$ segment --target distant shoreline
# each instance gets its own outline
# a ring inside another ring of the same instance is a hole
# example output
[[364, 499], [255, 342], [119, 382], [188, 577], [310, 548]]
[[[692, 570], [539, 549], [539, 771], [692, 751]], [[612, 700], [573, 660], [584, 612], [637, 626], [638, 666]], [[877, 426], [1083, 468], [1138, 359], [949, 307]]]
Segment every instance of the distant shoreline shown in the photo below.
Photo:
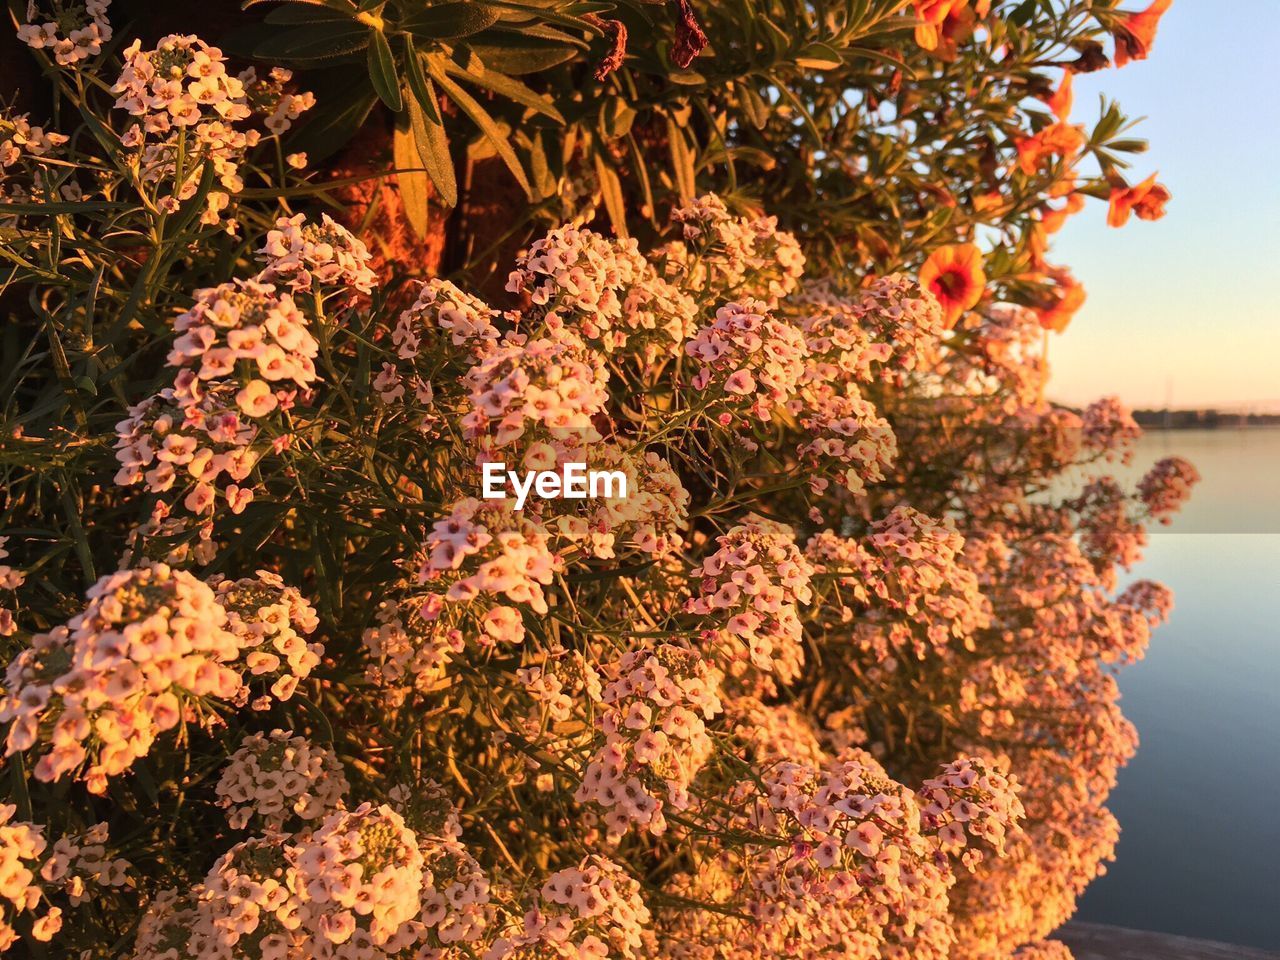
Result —
[[1280, 414], [1243, 413], [1213, 410], [1164, 410], [1140, 409], [1134, 411], [1133, 415], [1138, 424], [1148, 430], [1207, 429], [1280, 426]]

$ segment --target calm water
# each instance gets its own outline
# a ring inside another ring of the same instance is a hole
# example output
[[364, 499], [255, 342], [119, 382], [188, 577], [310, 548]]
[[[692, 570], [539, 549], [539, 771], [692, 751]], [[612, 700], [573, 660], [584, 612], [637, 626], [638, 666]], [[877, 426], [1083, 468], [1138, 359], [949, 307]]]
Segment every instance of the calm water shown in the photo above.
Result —
[[1140, 442], [1135, 468], [1176, 453], [1193, 461], [1204, 477], [1187, 509], [1171, 526], [1154, 533], [1137, 576], [1162, 581], [1176, 592], [1175, 608], [1170, 621], [1156, 632], [1146, 659], [1122, 673], [1123, 708], [1142, 736], [1139, 752], [1122, 774], [1110, 805], [1123, 828], [1116, 864], [1081, 899], [1079, 918], [1280, 950], [1280, 429], [1151, 432]]

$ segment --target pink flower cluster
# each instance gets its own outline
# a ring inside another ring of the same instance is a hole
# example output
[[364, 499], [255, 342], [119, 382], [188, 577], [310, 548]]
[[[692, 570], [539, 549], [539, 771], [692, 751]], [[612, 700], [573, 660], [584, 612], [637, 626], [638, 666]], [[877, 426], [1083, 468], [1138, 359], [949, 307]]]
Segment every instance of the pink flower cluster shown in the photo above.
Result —
[[[239, 169], [247, 152], [260, 141], [260, 132], [244, 125], [254, 114], [242, 79], [227, 73], [223, 52], [192, 35], [169, 35], [162, 38], [154, 49], [145, 51], [137, 39], [124, 52], [124, 69], [110, 91], [118, 96], [115, 105], [137, 119], [122, 136], [122, 147], [136, 154], [137, 173], [145, 185], [169, 184], [169, 192], [155, 200], [164, 212], [175, 212], [198, 192], [205, 163], [211, 165], [222, 189], [209, 192], [201, 222], [217, 225], [232, 195], [242, 192], [244, 184]], [[296, 116], [315, 102], [307, 95], [291, 98], [282, 114], [279, 102], [270, 103], [270, 116], [277, 131], [288, 128], [290, 116]], [[277, 75], [281, 84], [287, 77], [287, 71]], [[227, 222], [227, 230], [235, 229], [234, 221]]]
[[[194, 305], [174, 319], [175, 339], [167, 359], [176, 372], [172, 386], [130, 408], [130, 417], [117, 425], [118, 485], [145, 484], [151, 492], [163, 494], [177, 488], [185, 509], [197, 515], [214, 515], [220, 494], [233, 514], [240, 514], [256, 495], [253, 486], [245, 483], [265, 450], [282, 450], [293, 441], [282, 415], [318, 380], [314, 361], [319, 349], [308, 322], [291, 295], [258, 280], [239, 280], [197, 291]], [[220, 489], [217, 483], [224, 473], [230, 482]]]
[[717, 539], [718, 549], [693, 572], [698, 581], [698, 595], [688, 601], [687, 612], [710, 618], [714, 625], [705, 629], [704, 636], [725, 661], [728, 674], [742, 679], [749, 664], [762, 674], [785, 684], [798, 676], [803, 659], [802, 627], [797, 609], [812, 599], [810, 564], [796, 546], [791, 529], [780, 524], [759, 518], [735, 527]]
[[1131, 446], [1142, 436], [1142, 430], [1133, 418], [1129, 409], [1116, 397], [1104, 397], [1089, 405], [1082, 413], [1082, 444], [1084, 449], [1102, 455], [1107, 459], [1119, 459], [1127, 464], [1132, 456]]
[[191, 371], [189, 377], [180, 372], [175, 381], [176, 395], [196, 401], [201, 397], [200, 386], [192, 380], [219, 383], [243, 370], [242, 387], [236, 395], [236, 406], [247, 416], [259, 418], [271, 413], [279, 404], [290, 405], [295, 394], [287, 384], [305, 389], [317, 379], [314, 361], [319, 349], [308, 322], [288, 293], [278, 293], [273, 285], [251, 280], [239, 280], [196, 291], [194, 305], [174, 320], [175, 339], [166, 362], [180, 371]]
[[[7, 563], [0, 562], [0, 590], [6, 592], [16, 592], [25, 582], [25, 574]], [[12, 610], [6, 607], [0, 606], [0, 637], [7, 637], [12, 635], [17, 629]], [[10, 555], [6, 547], [9, 536], [0, 536], [0, 561], [6, 560]]]
[[[44, 179], [39, 160], [56, 152], [69, 138], [63, 134], [45, 131], [43, 127], [31, 125], [26, 114], [16, 114], [0, 108], [0, 201], [26, 202], [33, 199], [32, 188]], [[9, 223], [10, 217], [0, 218], [0, 223]]]
[[[456, 840], [456, 812], [451, 805], [434, 804], [447, 821], [414, 829], [396, 809], [366, 803], [351, 811], [333, 810], [313, 832], [292, 835], [270, 834], [240, 842], [219, 858], [204, 880], [184, 895], [169, 890], [155, 899], [140, 924], [134, 960], [222, 960], [230, 956], [269, 960], [417, 960], [449, 956], [448, 947], [475, 943], [490, 921], [489, 883], [476, 862]], [[421, 801], [409, 804], [418, 812], [438, 800], [439, 788], [426, 783]]]
[[[13, 923], [20, 914], [30, 914], [30, 935], [35, 941], [48, 943], [63, 926], [63, 909], [49, 902], [52, 894], [62, 892], [68, 895], [73, 906], [92, 898], [99, 888], [124, 886], [131, 866], [126, 860], [109, 858], [106, 851], [107, 825], [101, 822], [80, 836], [59, 838], [50, 849], [44, 827], [30, 822], [13, 820], [17, 808], [12, 804], [0, 805], [0, 953], [6, 952], [20, 940]], [[35, 916], [43, 905], [44, 913]]]
[[718, 419], [722, 427], [750, 417], [768, 423], [774, 410], [784, 407], [797, 391], [803, 377], [806, 349], [803, 336], [795, 327], [774, 318], [765, 302], [750, 299], [727, 304], [716, 311], [715, 321], [700, 329], [685, 346], [686, 354], [700, 364], [691, 386], [704, 396], [710, 414], [719, 410]]
[[606, 810], [605, 821], [612, 835], [621, 836], [633, 823], [658, 836], [666, 830], [665, 805], [682, 812], [690, 807], [689, 786], [713, 749], [704, 723], [720, 713], [719, 672], [696, 652], [665, 643], [654, 650], [632, 650], [602, 671], [609, 679], [602, 689], [596, 726], [604, 741], [589, 761], [574, 799], [598, 804]]
[[492, 602], [491, 598], [504, 598], [511, 603], [526, 606], [534, 613], [544, 614], [548, 611], [542, 587], [550, 583], [561, 562], [548, 548], [542, 529], [517, 515], [505, 500], [483, 501], [468, 497], [455, 505], [447, 517], [435, 523], [425, 545], [426, 556], [419, 570], [419, 582], [437, 588], [424, 604], [421, 613], [425, 620], [435, 620], [449, 604], [472, 604], [486, 597], [474, 613], [483, 631], [481, 643], [520, 642], [525, 634], [518, 610]]
[[823, 495], [833, 477], [848, 493], [858, 496], [865, 492], [867, 484], [883, 481], [897, 454], [897, 440], [889, 424], [879, 413], [875, 405], [862, 398], [855, 387], [849, 384], [846, 395], [821, 390], [805, 402], [799, 421], [809, 439], [798, 447], [797, 454], [810, 471], [809, 487], [817, 495]]
[[251, 702], [254, 709], [266, 709], [272, 700], [285, 701], [291, 698], [300, 680], [305, 679], [319, 663], [324, 650], [323, 645], [306, 639], [318, 627], [318, 618], [314, 609], [296, 588], [285, 584], [279, 575], [260, 569], [255, 576], [232, 580], [215, 579], [211, 582], [215, 589], [217, 601], [227, 612], [226, 629], [236, 637], [241, 649], [247, 684], [252, 684], [259, 678], [271, 680], [267, 693], [261, 693]]
[[455, 384], [472, 366], [495, 350], [500, 333], [494, 323], [497, 314], [482, 301], [462, 291], [449, 281], [434, 279], [421, 283], [415, 302], [400, 314], [391, 335], [397, 362], [385, 362], [372, 384], [385, 404], [394, 404], [411, 395], [415, 425], [428, 433], [439, 421], [434, 411], [437, 390], [442, 386], [453, 400]]
[[610, 240], [587, 229], [565, 225], [535, 242], [510, 274], [506, 289], [527, 298], [532, 309], [525, 312], [543, 323], [554, 334], [567, 327], [587, 342], [611, 353], [630, 345], [633, 352], [652, 357], [671, 354], [690, 334], [695, 324], [695, 307], [691, 298], [661, 276], [640, 252], [635, 239]]
[[136, 953], [138, 960], [161, 960], [168, 955], [210, 960], [215, 957], [240, 956], [264, 960], [295, 960], [302, 921], [296, 878], [287, 857], [288, 851], [283, 837], [252, 838], [235, 845], [216, 861], [202, 884], [194, 888], [186, 901], [159, 900], [152, 909], [161, 918], [166, 907], [173, 911], [162, 922], [165, 935], [152, 946], [146, 922], [140, 929]]
[[662, 252], [666, 259], [665, 275], [687, 289], [701, 291], [706, 299], [719, 301], [752, 298], [762, 300], [771, 308], [797, 288], [803, 275], [805, 259], [794, 236], [777, 228], [777, 218], [772, 216], [734, 217], [716, 194], [706, 194], [673, 211], [672, 220], [680, 229], [682, 239], [670, 243]]
[[486, 460], [490, 451], [520, 443], [523, 465], [529, 469], [549, 469], [557, 463], [558, 450], [568, 444], [579, 445], [600, 439], [592, 420], [606, 405], [608, 374], [599, 357], [569, 330], [561, 330], [553, 337], [524, 341], [519, 337], [509, 337], [468, 371], [464, 380], [470, 395], [469, 410], [460, 422], [465, 436], [481, 445], [477, 463]]
[[582, 500], [553, 499], [525, 504], [525, 512], [538, 517], [558, 553], [567, 554], [571, 546], [577, 545], [589, 556], [604, 559], [615, 558], [619, 546], [631, 548], [654, 557], [664, 557], [683, 547], [682, 530], [687, 527], [689, 495], [672, 466], [655, 452], [632, 454], [613, 441], [591, 445], [585, 454], [590, 455], [591, 469], [621, 472], [626, 478], [626, 497], [616, 488], [611, 495]]
[[[235, 590], [214, 590], [188, 573], [156, 563], [102, 577], [88, 592], [88, 607], [65, 625], [36, 637], [8, 666], [0, 722], [12, 721], [7, 738], [7, 755], [40, 747], [34, 774], [41, 781], [54, 781], [79, 770], [91, 793], [104, 793], [109, 777], [121, 774], [149, 751], [158, 736], [180, 724], [212, 722], [201, 706], [204, 699], [243, 704], [250, 695], [242, 670], [261, 666], [243, 655], [270, 636], [290, 629], [283, 611], [306, 605], [291, 589], [262, 581], [248, 581], [287, 601], [246, 608]], [[281, 700], [288, 697], [297, 679], [287, 676], [276, 682]], [[301, 656], [308, 669], [316, 653], [304, 643]], [[241, 604], [229, 614], [224, 604]], [[258, 624], [256, 615], [274, 622]]]
[[300, 915], [303, 928], [316, 935], [319, 956], [340, 955], [332, 946], [344, 944], [358, 933], [375, 947], [383, 947], [406, 936], [400, 929], [418, 914], [424, 860], [416, 836], [400, 815], [386, 804], [376, 807], [366, 802], [353, 811], [332, 813], [303, 846], [295, 861], [302, 876], [299, 889], [306, 892]]
[[370, 294], [377, 281], [377, 276], [369, 266], [371, 255], [364, 243], [325, 212], [318, 223], [310, 221], [302, 213], [289, 217], [280, 217], [267, 235], [264, 245], [258, 252], [265, 265], [260, 275], [262, 281], [288, 286], [293, 292], [332, 295], [342, 304], [350, 303], [357, 294]]
[[[363, 631], [362, 642], [373, 660], [368, 667], [366, 674], [370, 682], [387, 688], [394, 702], [402, 702], [404, 691], [396, 691], [406, 685], [421, 693], [428, 693], [447, 684], [447, 669], [453, 658], [465, 649], [462, 630], [435, 619], [424, 619], [422, 601], [380, 601], [375, 615], [376, 623]], [[497, 615], [488, 622], [496, 624], [506, 619], [506, 615]]]
[[33, 770], [37, 780], [53, 781], [87, 766], [82, 775], [92, 793], [104, 793], [108, 777], [122, 773], [149, 751], [157, 736], [177, 726], [187, 714], [194, 720], [200, 698], [232, 701], [242, 692], [242, 681], [233, 664], [240, 654], [240, 643], [225, 627], [227, 617], [210, 587], [185, 572], [156, 564], [105, 576], [89, 589], [86, 610], [48, 633], [38, 635], [8, 666], [0, 721], [12, 722], [7, 739], [7, 756], [39, 746], [41, 755]]
[[313, 743], [304, 736], [292, 736], [288, 730], [276, 729], [265, 735], [257, 733], [245, 737], [240, 747], [230, 757], [215, 788], [219, 806], [226, 811], [230, 827], [242, 830], [252, 823], [269, 833], [280, 833], [294, 816], [306, 822], [322, 818], [342, 805], [348, 786], [341, 762], [331, 750]]
[[592, 663], [581, 653], [558, 648], [536, 655], [541, 662], [530, 663], [516, 671], [516, 677], [524, 692], [536, 704], [532, 715], [526, 718], [525, 728], [531, 736], [536, 737], [549, 726], [570, 721], [580, 704], [600, 702], [603, 691], [603, 679]]
[[761, 784], [746, 780], [737, 790], [746, 826], [760, 834], [762, 842], [749, 846], [741, 880], [746, 910], [759, 923], [759, 935], [767, 939], [756, 956], [788, 955], [819, 956], [831, 953], [868, 960], [882, 956], [898, 956], [894, 943], [902, 939], [912, 946], [913, 956], [944, 957], [948, 936], [938, 921], [945, 916], [951, 875], [935, 861], [931, 845], [921, 831], [919, 812], [910, 791], [888, 778], [880, 767], [864, 756], [830, 762], [821, 769], [783, 760], [759, 772]]
[[1190, 497], [1192, 488], [1201, 478], [1196, 468], [1188, 461], [1180, 457], [1169, 457], [1159, 461], [1143, 476], [1138, 485], [1138, 495], [1150, 515], [1164, 524], [1170, 523], [1174, 514], [1179, 511]]
[[974, 632], [990, 622], [990, 611], [977, 578], [963, 558], [964, 539], [949, 518], [938, 521], [902, 504], [872, 525], [865, 543], [841, 537], [830, 531], [821, 531], [806, 544], [806, 556], [835, 584], [835, 608], [858, 646], [875, 653], [877, 661], [884, 662], [896, 651], [908, 649], [921, 659], [930, 651], [940, 652], [956, 641], [967, 642]]
[[59, 67], [71, 67], [101, 53], [102, 44], [111, 40], [113, 33], [107, 14], [111, 0], [28, 0], [26, 21], [18, 27], [17, 38], [34, 49], [49, 49]]
[[[232, 514], [241, 513], [254, 497], [253, 486], [245, 485], [261, 455], [258, 426], [243, 416], [234, 401], [238, 391], [234, 384], [216, 384], [193, 403], [169, 387], [129, 408], [129, 417], [117, 424], [116, 457], [121, 466], [114, 479], [118, 485], [144, 484], [152, 493], [165, 494], [177, 487], [184, 509], [198, 516], [215, 513], [220, 492]], [[230, 482], [220, 489], [214, 485], [224, 473]]]
[[641, 897], [639, 883], [613, 861], [597, 855], [585, 857], [576, 867], [561, 870], [551, 875], [542, 886], [538, 902], [524, 915], [522, 923], [515, 923], [495, 940], [483, 960], [636, 960], [645, 956], [643, 930], [650, 920], [650, 914]]
[[874, 382], [873, 365], [883, 365], [890, 381], [899, 381], [905, 373], [930, 367], [937, 357], [941, 339], [946, 330], [942, 308], [935, 296], [904, 274], [893, 274], [874, 280], [870, 285], [847, 296], [838, 292], [828, 282], [808, 283], [797, 297], [799, 319], [811, 356], [808, 378], [819, 383]]
[[[1025, 812], [1017, 794], [1019, 787], [1016, 777], [1008, 773], [1007, 763], [995, 764], [979, 758], [961, 758], [947, 764], [939, 775], [924, 781], [919, 793], [922, 821], [926, 831], [936, 831], [940, 848], [949, 854], [959, 851], [976, 840], [983, 840], [1000, 856], [1004, 856], [1006, 832], [1025, 816]], [[981, 851], [971, 848], [965, 851], [965, 863], [971, 870], [981, 859]]]
[[294, 121], [315, 105], [315, 97], [311, 92], [297, 93], [288, 92], [285, 87], [292, 79], [292, 71], [279, 67], [272, 67], [265, 78], [258, 78], [256, 68], [250, 66], [238, 75], [244, 88], [246, 101], [253, 113], [263, 118], [263, 123], [270, 132], [278, 136], [288, 131]]

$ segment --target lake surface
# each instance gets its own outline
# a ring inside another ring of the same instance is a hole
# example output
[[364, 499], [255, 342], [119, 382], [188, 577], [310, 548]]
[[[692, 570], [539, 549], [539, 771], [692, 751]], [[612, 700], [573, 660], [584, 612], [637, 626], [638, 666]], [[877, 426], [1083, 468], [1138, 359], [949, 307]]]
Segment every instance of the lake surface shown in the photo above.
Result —
[[1122, 773], [1110, 803], [1123, 828], [1116, 861], [1080, 900], [1079, 919], [1280, 950], [1280, 428], [1150, 432], [1139, 444], [1133, 467], [1139, 471], [1161, 457], [1180, 454], [1195, 463], [1203, 478], [1190, 503], [1172, 525], [1152, 532], [1144, 560], [1132, 574], [1163, 582], [1176, 592], [1175, 608], [1169, 621], [1156, 632], [1146, 659], [1121, 673], [1122, 707], [1142, 737], [1138, 753]]

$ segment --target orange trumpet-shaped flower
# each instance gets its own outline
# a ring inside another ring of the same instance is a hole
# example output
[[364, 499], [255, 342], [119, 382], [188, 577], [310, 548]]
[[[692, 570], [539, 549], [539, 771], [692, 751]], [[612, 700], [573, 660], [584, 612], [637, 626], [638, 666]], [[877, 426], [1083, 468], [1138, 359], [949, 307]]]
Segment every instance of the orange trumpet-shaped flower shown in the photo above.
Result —
[[1131, 15], [1115, 27], [1113, 33], [1116, 47], [1115, 54], [1115, 63], [1118, 68], [1133, 60], [1142, 60], [1146, 59], [1154, 42], [1160, 19], [1172, 4], [1172, 0], [1155, 0], [1146, 10]]
[[1047, 158], [1056, 155], [1070, 158], [1079, 152], [1084, 143], [1084, 135], [1080, 126], [1058, 122], [1044, 128], [1035, 135], [1017, 141], [1018, 161], [1019, 168], [1027, 175], [1034, 175]]
[[1061, 122], [1068, 119], [1071, 111], [1073, 100], [1072, 81], [1073, 75], [1070, 71], [1066, 71], [1057, 90], [1045, 101], [1048, 106]]
[[1171, 193], [1165, 186], [1156, 182], [1157, 174], [1153, 174], [1135, 187], [1115, 187], [1111, 190], [1107, 224], [1112, 227], [1122, 227], [1127, 223], [1131, 213], [1136, 214], [1139, 219], [1153, 221], [1162, 218], [1165, 213], [1165, 206], [1171, 198]]
[[920, 284], [935, 295], [942, 306], [947, 330], [953, 328], [963, 313], [977, 304], [984, 293], [986, 281], [981, 250], [972, 243], [945, 245], [935, 250], [922, 267], [919, 276]]
[[968, 0], [913, 0], [918, 22], [915, 28], [915, 38], [918, 45], [925, 50], [935, 50], [938, 46], [941, 28], [949, 15], [967, 6]]
[[1074, 315], [1085, 302], [1086, 294], [1083, 286], [1064, 268], [1055, 268], [1049, 273], [1056, 283], [1056, 289], [1050, 294], [1052, 298], [1048, 304], [1035, 310], [1041, 327], [1059, 333], [1064, 332]]

